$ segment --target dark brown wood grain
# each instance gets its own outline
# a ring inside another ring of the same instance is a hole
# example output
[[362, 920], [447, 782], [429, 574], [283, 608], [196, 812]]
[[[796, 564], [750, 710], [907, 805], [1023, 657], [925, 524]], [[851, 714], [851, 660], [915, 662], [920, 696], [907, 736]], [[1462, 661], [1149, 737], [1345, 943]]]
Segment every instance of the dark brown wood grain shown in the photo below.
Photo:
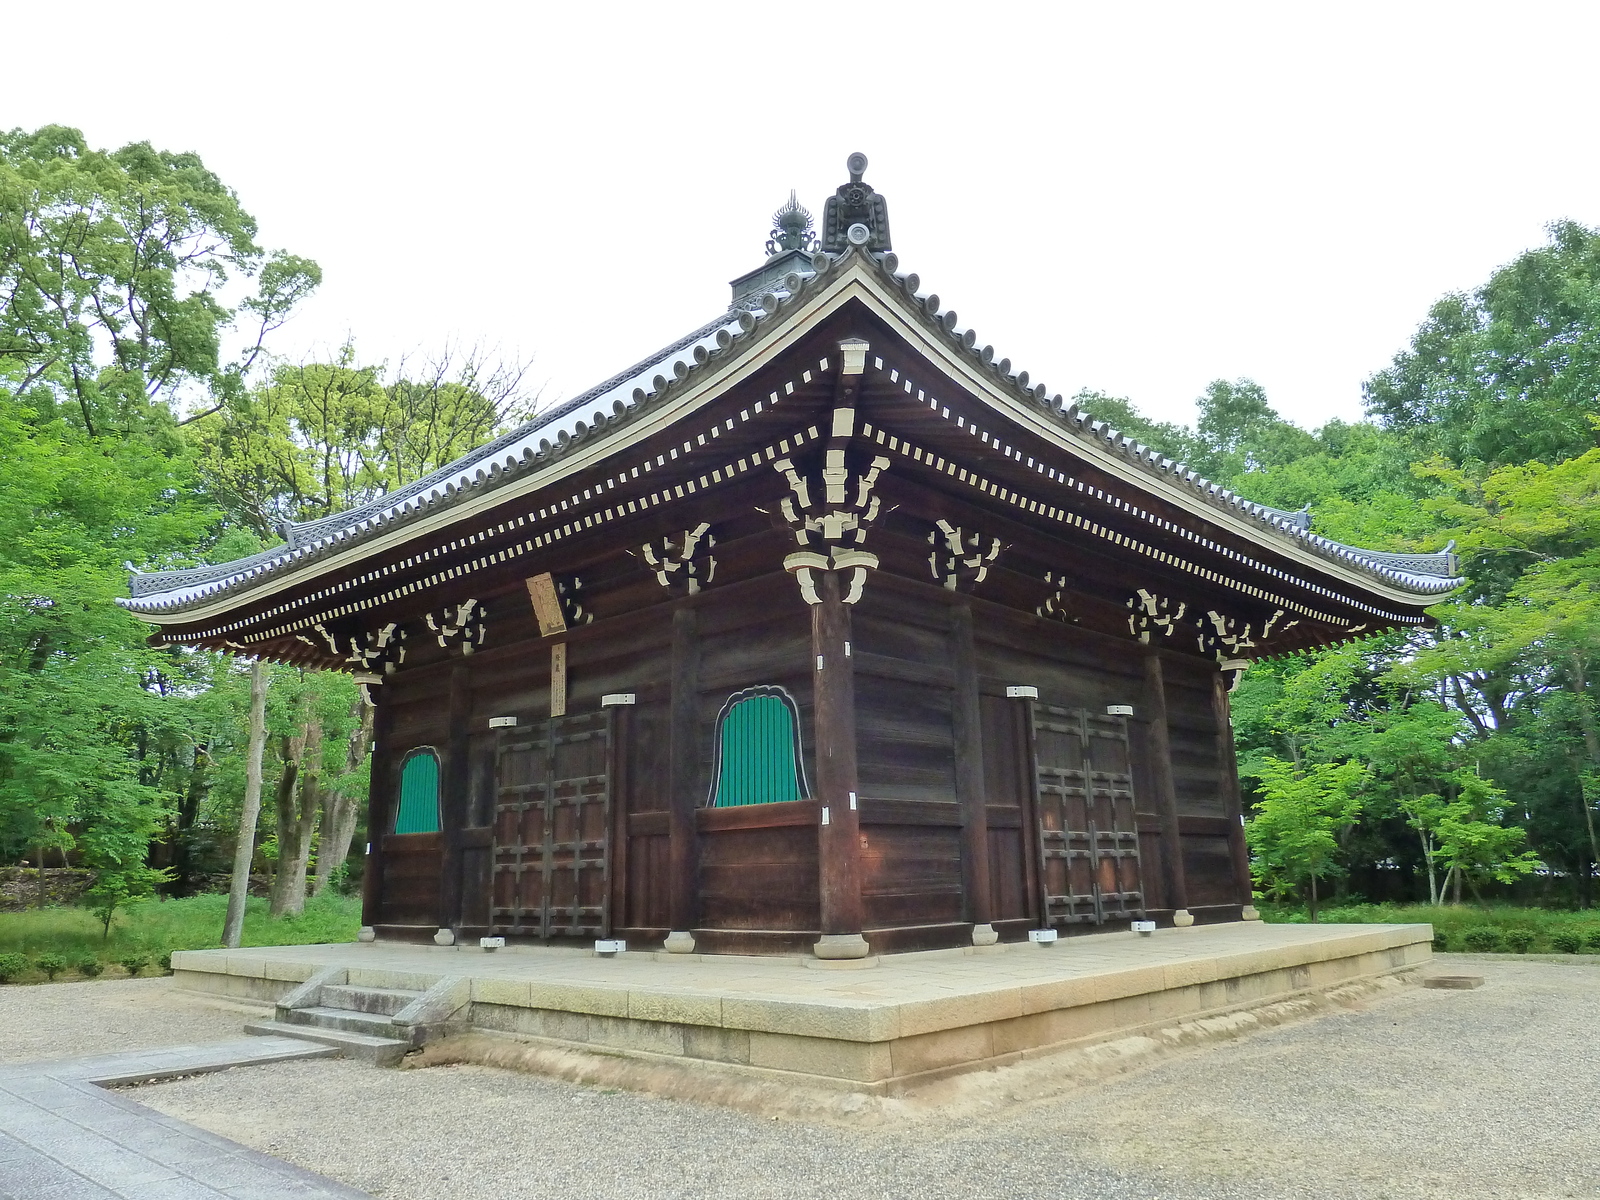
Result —
[[1168, 727], [1168, 716], [1161, 657], [1148, 647], [1144, 656], [1148, 770], [1161, 830], [1160, 838], [1164, 907], [1187, 909], [1187, 889], [1183, 867], [1181, 826], [1172, 774]]
[[827, 822], [819, 827], [821, 928], [823, 935], [859, 934], [862, 928], [862, 881], [859, 818], [853, 803], [858, 794], [856, 727], [853, 668], [845, 646], [851, 639], [851, 613], [841, 597], [838, 572], [824, 572], [819, 579], [820, 602], [812, 606], [812, 652], [815, 659], [814, 711], [817, 795]]

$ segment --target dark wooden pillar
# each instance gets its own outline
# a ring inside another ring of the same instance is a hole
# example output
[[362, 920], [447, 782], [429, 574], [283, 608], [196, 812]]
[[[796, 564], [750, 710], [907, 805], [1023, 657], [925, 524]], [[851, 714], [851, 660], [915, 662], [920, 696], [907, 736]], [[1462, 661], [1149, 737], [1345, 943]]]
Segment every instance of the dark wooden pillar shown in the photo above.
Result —
[[818, 593], [821, 601], [811, 607], [814, 684], [813, 703], [818, 796], [822, 812], [819, 836], [821, 924], [822, 940], [815, 949], [819, 957], [864, 957], [861, 881], [856, 735], [852, 662], [848, 653], [851, 630], [850, 608], [841, 599], [839, 572], [819, 572]]
[[952, 709], [956, 793], [963, 824], [962, 872], [966, 918], [976, 926], [975, 939], [987, 943], [992, 933], [993, 906], [982, 732], [976, 655], [971, 608], [962, 601], [952, 609], [950, 648], [954, 670], [954, 691]]
[[367, 819], [367, 853], [364, 861], [362, 917], [363, 926], [374, 927], [381, 922], [383, 861], [382, 852], [383, 840], [388, 828], [390, 810], [392, 773], [391, 769], [393, 716], [388, 687], [381, 685], [369, 685], [369, 693], [375, 708]]
[[447, 750], [441, 789], [442, 855], [438, 928], [453, 929], [460, 924], [463, 870], [463, 830], [467, 822], [470, 785], [469, 745], [471, 700], [470, 673], [464, 662], [452, 667], [449, 681]]
[[1145, 654], [1145, 707], [1149, 731], [1150, 775], [1161, 825], [1162, 853], [1165, 886], [1170, 907], [1175, 911], [1175, 921], [1193, 920], [1189, 913], [1179, 816], [1174, 782], [1162, 664], [1158, 650], [1147, 647]]
[[1228, 825], [1228, 836], [1239, 903], [1253, 913], [1249, 856], [1242, 823], [1242, 804], [1234, 741], [1232, 730], [1227, 673], [1218, 670], [1213, 676], [1212, 696], [1216, 733], [1219, 785]]
[[669, 733], [669, 861], [670, 865], [669, 906], [671, 929], [675, 932], [688, 932], [698, 923], [697, 844], [695, 817], [698, 801], [699, 648], [696, 611], [682, 604], [672, 614], [671, 635]]

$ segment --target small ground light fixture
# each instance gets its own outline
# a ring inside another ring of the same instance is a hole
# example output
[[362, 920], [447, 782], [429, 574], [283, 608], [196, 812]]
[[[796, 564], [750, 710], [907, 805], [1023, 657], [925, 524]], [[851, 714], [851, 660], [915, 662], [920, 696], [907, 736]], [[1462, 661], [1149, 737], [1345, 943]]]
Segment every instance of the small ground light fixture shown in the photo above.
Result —
[[493, 937], [480, 937], [479, 942], [480, 948], [486, 952], [492, 952], [505, 946], [505, 939], [502, 935]]
[[1133, 920], [1131, 924], [1132, 931], [1142, 936], [1150, 936], [1156, 931], [1156, 923], [1152, 920]]
[[618, 954], [626, 951], [626, 940], [599, 939], [595, 941], [594, 948], [596, 955], [602, 957], [613, 957]]
[[1052, 946], [1058, 939], [1058, 931], [1052, 928], [1036, 929], [1029, 931], [1029, 940], [1040, 946]]

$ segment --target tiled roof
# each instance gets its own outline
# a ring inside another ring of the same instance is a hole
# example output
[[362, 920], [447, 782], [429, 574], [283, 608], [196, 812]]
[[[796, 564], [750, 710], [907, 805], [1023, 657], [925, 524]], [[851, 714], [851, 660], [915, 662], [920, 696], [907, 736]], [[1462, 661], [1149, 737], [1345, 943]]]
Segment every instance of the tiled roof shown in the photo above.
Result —
[[984, 346], [980, 348], [972, 329], [958, 330], [955, 311], [941, 309], [938, 295], [921, 293], [916, 274], [900, 274], [894, 253], [865, 254], [852, 248], [837, 256], [816, 254], [812, 270], [791, 272], [768, 293], [743, 298], [735, 307], [626, 370], [420, 480], [361, 507], [307, 523], [285, 526], [285, 543], [225, 564], [132, 575], [126, 608], [147, 614], [190, 608], [215, 595], [241, 588], [454, 504], [538, 472], [596, 434], [610, 433], [674, 394], [708, 364], [774, 327], [775, 319], [831, 279], [846, 260], [863, 259], [886, 285], [903, 293], [927, 329], [970, 358], [1017, 399], [1051, 415], [1069, 437], [1106, 446], [1144, 473], [1179, 483], [1207, 506], [1250, 516], [1272, 540], [1280, 537], [1302, 544], [1324, 558], [1358, 568], [1422, 596], [1446, 593], [1458, 584], [1453, 544], [1438, 554], [1392, 554], [1346, 546], [1312, 533], [1305, 513], [1290, 513], [1250, 502], [1076, 409]]

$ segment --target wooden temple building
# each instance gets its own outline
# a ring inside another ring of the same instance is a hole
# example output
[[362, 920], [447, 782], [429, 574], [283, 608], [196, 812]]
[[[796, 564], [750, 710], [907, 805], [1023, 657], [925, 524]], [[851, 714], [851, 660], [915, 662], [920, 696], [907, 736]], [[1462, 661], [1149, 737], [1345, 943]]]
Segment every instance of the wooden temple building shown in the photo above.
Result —
[[128, 604], [169, 642], [359, 675], [376, 703], [364, 920], [379, 939], [623, 939], [681, 950], [769, 953], [813, 950], [821, 958], [1025, 938], [1029, 930], [1091, 931], [1142, 918], [1185, 925], [1254, 916], [1227, 699], [1232, 678], [1252, 660], [1427, 621], [1423, 609], [1455, 585], [1452, 554], [1389, 555], [1336, 544], [1310, 531], [1308, 518], [1250, 503], [1092, 419], [981, 342], [892, 252], [887, 209], [856, 154], [816, 233], [797, 203], [780, 210], [765, 264], [734, 281], [731, 306], [665, 349], [428, 477], [357, 510], [285, 529], [285, 543], [237, 563], [134, 576]]

